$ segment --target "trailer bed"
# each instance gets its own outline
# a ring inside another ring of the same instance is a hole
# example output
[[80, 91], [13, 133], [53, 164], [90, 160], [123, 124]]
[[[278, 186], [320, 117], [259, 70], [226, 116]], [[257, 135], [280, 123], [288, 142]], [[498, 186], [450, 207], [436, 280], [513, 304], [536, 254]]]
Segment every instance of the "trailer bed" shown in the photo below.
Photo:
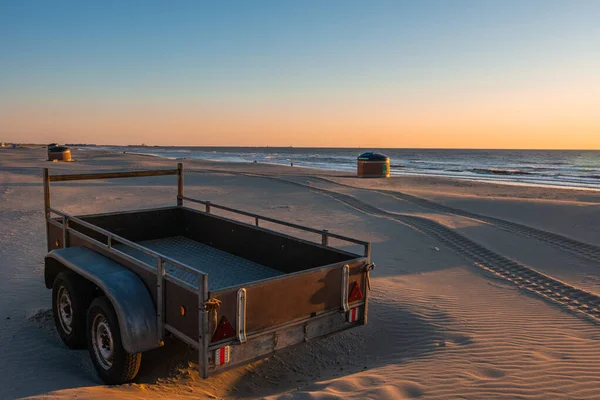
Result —
[[[280, 271], [263, 265], [181, 236], [172, 237], [136, 242], [149, 249], [165, 255], [202, 272], [209, 274], [209, 290], [214, 291], [229, 287], [283, 275]], [[179, 268], [175, 268], [166, 264], [167, 274], [197, 287], [197, 279], [194, 275]], [[115, 248], [141, 261], [151, 265], [155, 263], [154, 258], [140, 251], [124, 245], [117, 245]]]

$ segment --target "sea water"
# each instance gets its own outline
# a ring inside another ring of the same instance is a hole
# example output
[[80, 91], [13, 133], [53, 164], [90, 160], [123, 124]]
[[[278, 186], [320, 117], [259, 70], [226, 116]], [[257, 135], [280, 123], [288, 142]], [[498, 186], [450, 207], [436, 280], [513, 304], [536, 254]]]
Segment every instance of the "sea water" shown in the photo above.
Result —
[[325, 170], [350, 172], [356, 170], [356, 159], [359, 154], [369, 151], [375, 151], [389, 156], [391, 160], [391, 175], [439, 176], [480, 181], [491, 181], [503, 183], [596, 189], [600, 189], [600, 150], [492, 150], [430, 149], [342, 148], [212, 147], [163, 147], [141, 146], [96, 146], [84, 148], [121, 152], [126, 152], [150, 155], [177, 160], [206, 160], [230, 162], [251, 163], [255, 162], [300, 167], [316, 168]]

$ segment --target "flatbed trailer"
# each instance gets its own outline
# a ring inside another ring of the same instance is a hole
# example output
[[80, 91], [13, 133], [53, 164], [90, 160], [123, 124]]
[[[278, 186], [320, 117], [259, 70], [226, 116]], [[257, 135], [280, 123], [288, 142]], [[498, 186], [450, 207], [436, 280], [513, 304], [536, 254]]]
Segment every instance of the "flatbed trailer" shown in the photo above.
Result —
[[[101, 379], [108, 384], [119, 384], [132, 380], [138, 373], [142, 353], [163, 346], [165, 335], [171, 335], [199, 351], [199, 371], [202, 378], [261, 358], [281, 349], [368, 323], [369, 272], [375, 267], [370, 260], [370, 243], [330, 232], [307, 227], [184, 196], [184, 171], [181, 162], [175, 169], [59, 175], [50, 175], [47, 168], [43, 172], [48, 254], [45, 258], [45, 285], [52, 290], [53, 313], [57, 330], [66, 345], [73, 348], [88, 347], [92, 361]], [[177, 204], [170, 207], [74, 216], [50, 206], [50, 183], [54, 182], [160, 176], [177, 175]], [[259, 226], [265, 222], [314, 233], [320, 242], [313, 242]], [[331, 238], [362, 246], [362, 255], [331, 247], [329, 243]], [[214, 214], [215, 209], [247, 217], [250, 224]], [[184, 206], [184, 202], [199, 205], [201, 209]]]

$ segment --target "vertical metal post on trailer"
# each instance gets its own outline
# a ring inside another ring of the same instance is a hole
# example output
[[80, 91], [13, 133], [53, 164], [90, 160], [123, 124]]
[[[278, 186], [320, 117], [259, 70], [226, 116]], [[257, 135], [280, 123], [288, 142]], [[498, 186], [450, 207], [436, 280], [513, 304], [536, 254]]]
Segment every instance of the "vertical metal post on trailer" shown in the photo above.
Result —
[[67, 216], [63, 216], [62, 219], [62, 237], [63, 241], [62, 244], [62, 248], [65, 248], [70, 246], [69, 241], [69, 219]]
[[200, 376], [205, 380], [208, 376], [208, 370], [209, 354], [208, 350], [210, 337], [209, 332], [209, 313], [206, 308], [206, 303], [208, 300], [209, 293], [208, 288], [208, 275], [199, 273], [198, 278], [199, 327], [200, 344], [199, 353]]
[[164, 338], [164, 322], [165, 324], [164, 299], [165, 290], [164, 287], [165, 267], [165, 263], [161, 256], [157, 260], [157, 282], [156, 286], [157, 294], [156, 300], [157, 316], [157, 325], [159, 336], [159, 341], [162, 341]]
[[342, 267], [342, 273], [341, 296], [341, 307], [346, 314], [350, 309], [348, 300], [349, 294], [349, 265], [347, 264]]
[[184, 193], [183, 189], [184, 181], [183, 183], [184, 174], [183, 167], [183, 163], [178, 163], [177, 166], [178, 184], [177, 205], [178, 206], [182, 206], [183, 204], [183, 197]]
[[328, 246], [329, 243], [328, 230], [324, 229], [322, 232], [322, 245], [327, 246]]
[[237, 297], [236, 330], [236, 335], [240, 343], [242, 344], [247, 342], [246, 329], [246, 293], [247, 293], [245, 288], [240, 288], [237, 293]]
[[[48, 220], [50, 219], [50, 187], [49, 172], [48, 168], [43, 168], [43, 181], [44, 203], [45, 220], [46, 226], [46, 239], [48, 242], [49, 234], [49, 224]], [[47, 242], [47, 250], [50, 251], [50, 246]]]
[[[368, 311], [369, 293], [370, 289], [369, 286], [369, 282], [370, 278], [369, 277], [370, 272], [367, 268], [363, 276], [363, 287], [365, 288], [364, 295], [363, 325], [364, 324], [366, 325], [368, 321]], [[366, 262], [365, 266], [368, 266], [370, 263], [371, 247], [371, 243], [366, 243], [364, 246], [364, 255], [366, 258]]]

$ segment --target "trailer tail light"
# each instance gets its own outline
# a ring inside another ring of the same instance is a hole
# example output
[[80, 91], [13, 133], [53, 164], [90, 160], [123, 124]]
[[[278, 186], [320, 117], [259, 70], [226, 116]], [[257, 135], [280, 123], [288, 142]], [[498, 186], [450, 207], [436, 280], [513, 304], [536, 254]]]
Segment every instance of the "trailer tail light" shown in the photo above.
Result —
[[349, 323], [356, 322], [358, 319], [359, 314], [358, 311], [358, 307], [357, 307], [350, 309], [350, 310], [347, 314], [347, 319]]
[[221, 365], [226, 364], [230, 362], [230, 346], [225, 346], [223, 347], [215, 350], [215, 365]]

